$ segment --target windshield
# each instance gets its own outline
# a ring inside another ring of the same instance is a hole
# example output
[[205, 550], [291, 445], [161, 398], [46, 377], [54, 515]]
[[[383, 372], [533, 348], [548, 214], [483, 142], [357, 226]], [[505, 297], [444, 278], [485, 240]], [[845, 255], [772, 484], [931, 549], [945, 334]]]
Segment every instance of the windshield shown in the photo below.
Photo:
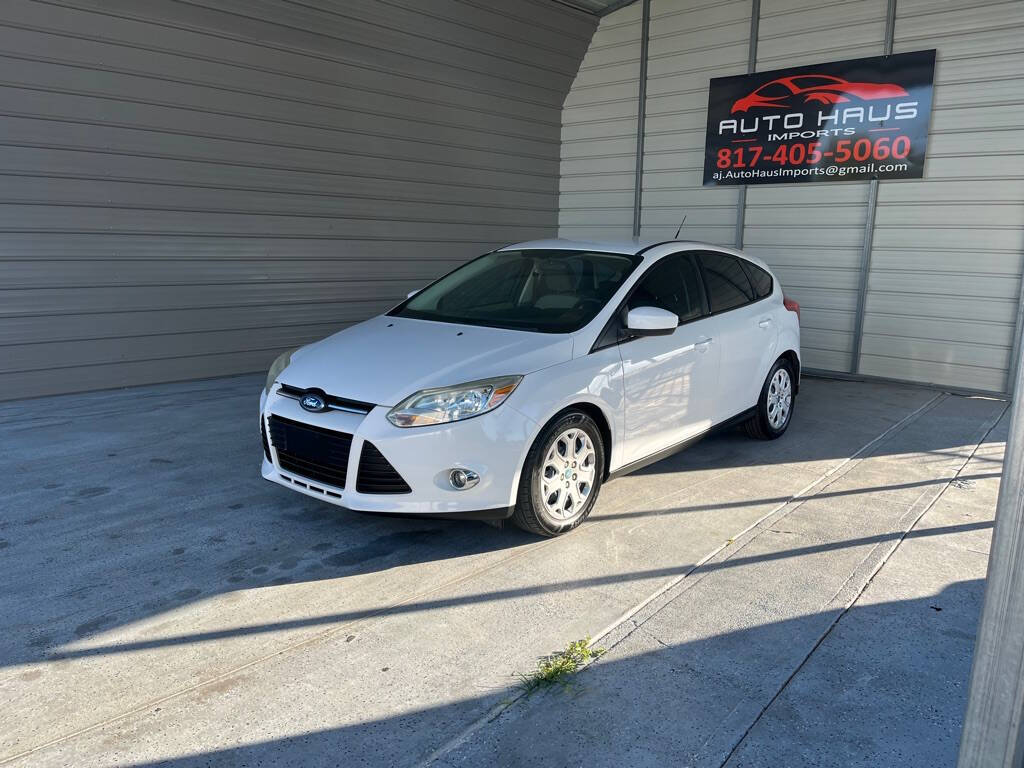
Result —
[[493, 252], [469, 262], [412, 297], [388, 314], [409, 318], [551, 333], [566, 333], [578, 330], [590, 322], [614, 294], [639, 261], [636, 256], [571, 250], [526, 250]]

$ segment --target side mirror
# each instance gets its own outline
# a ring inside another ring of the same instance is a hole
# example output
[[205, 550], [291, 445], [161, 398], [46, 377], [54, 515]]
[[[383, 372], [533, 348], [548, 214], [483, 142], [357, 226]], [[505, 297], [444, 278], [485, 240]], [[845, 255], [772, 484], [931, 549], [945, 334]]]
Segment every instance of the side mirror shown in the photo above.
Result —
[[411, 298], [422, 290], [423, 289], [417, 289], [412, 291], [407, 294], [407, 299]]
[[626, 326], [629, 333], [639, 336], [671, 335], [679, 325], [678, 315], [661, 308], [648, 306], [641, 306], [628, 311]]

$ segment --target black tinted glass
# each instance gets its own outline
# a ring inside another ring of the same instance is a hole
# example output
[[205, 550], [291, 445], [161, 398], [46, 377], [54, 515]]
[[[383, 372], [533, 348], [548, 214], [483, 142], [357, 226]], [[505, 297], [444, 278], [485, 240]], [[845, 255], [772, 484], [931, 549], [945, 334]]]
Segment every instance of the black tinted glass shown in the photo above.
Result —
[[830, 85], [835, 85], [841, 82], [836, 78], [825, 76], [800, 76], [793, 78], [794, 84], [800, 88], [805, 88], [820, 87]]
[[681, 322], [693, 319], [703, 314], [703, 303], [699, 273], [692, 259], [684, 256], [667, 256], [655, 264], [640, 280], [628, 303], [630, 309], [643, 306], [652, 306], [668, 310], [676, 314]]
[[758, 89], [756, 93], [761, 96], [771, 98], [783, 97], [792, 95], [792, 91], [781, 83], [772, 82]]
[[700, 257], [703, 264], [712, 312], [720, 312], [740, 306], [753, 300], [754, 294], [749, 281], [738, 259], [724, 254], [714, 253], [702, 253]]
[[773, 281], [771, 275], [767, 272], [759, 267], [749, 262], [744, 261], [743, 265], [752, 284], [754, 291], [755, 298], [760, 299], [771, 295], [773, 288]]
[[635, 256], [570, 250], [526, 250], [494, 252], [471, 261], [420, 292], [390, 313], [397, 316], [445, 322], [554, 333], [564, 333], [578, 330], [592, 320], [632, 271], [638, 260]]

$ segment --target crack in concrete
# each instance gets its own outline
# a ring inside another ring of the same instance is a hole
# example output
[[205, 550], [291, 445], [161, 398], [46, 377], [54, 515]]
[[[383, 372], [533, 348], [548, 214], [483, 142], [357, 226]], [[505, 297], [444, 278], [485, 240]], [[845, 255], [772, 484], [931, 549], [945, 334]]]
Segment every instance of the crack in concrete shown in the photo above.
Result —
[[953, 479], [949, 480], [935, 496], [914, 519], [875, 566], [871, 573], [857, 592], [845, 605], [821, 635], [804, 657], [748, 726], [721, 763], [719, 768], [724, 768], [771, 706], [778, 699], [840, 622], [855, 604], [895, 552], [928, 511], [934, 507], [959, 475], [967, 466], [1006, 413], [1008, 403], [996, 417], [990, 420], [982, 431], [982, 435], [956, 472]]

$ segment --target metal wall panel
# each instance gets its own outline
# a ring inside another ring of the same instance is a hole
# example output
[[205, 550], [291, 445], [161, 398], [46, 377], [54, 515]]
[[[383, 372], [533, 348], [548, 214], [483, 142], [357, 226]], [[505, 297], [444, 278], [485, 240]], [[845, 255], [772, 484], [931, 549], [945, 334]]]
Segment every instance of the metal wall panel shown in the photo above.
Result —
[[736, 188], [703, 189], [702, 184], [704, 148], [709, 82], [710, 78], [746, 72], [752, 0], [712, 3], [705, 0], [653, 0], [652, 9], [641, 227], [643, 237], [671, 239], [685, 215], [686, 219], [681, 236], [726, 245], [733, 244], [738, 193]]
[[861, 367], [862, 373], [989, 391], [1006, 391], [1024, 259], [1024, 18], [1024, 3], [983, 3], [967, 0], [898, 0], [895, 33], [895, 52], [937, 47], [934, 111], [925, 179], [881, 183], [867, 299]]
[[[744, 239], [745, 249], [765, 259], [775, 269], [787, 294], [801, 304], [803, 362], [806, 367], [846, 372], [850, 370], [868, 190], [868, 182], [769, 185], [751, 186], [748, 191]], [[827, 4], [817, 0], [762, 0], [757, 69], [761, 70], [881, 54], [884, 47], [886, 0], [862, 0]]]
[[628, 238], [632, 236], [639, 72], [640, 68], [641, 3], [635, 3], [602, 18], [566, 99], [562, 117], [562, 139], [558, 223], [560, 237], [607, 238]]
[[[868, 199], [868, 182], [762, 185], [748, 188], [743, 244], [774, 267], [787, 292], [801, 303], [804, 362], [807, 367], [995, 392], [1007, 390], [1024, 266], [1024, 3], [977, 0], [896, 0], [895, 52], [938, 48], [934, 110], [925, 179], [881, 182], [872, 241], [860, 361], [852, 360]], [[708, 79], [746, 71], [751, 1], [652, 0], [642, 211], [643, 236], [670, 237], [685, 213], [684, 236], [731, 245], [736, 217], [737, 189], [701, 187]], [[572, 235], [629, 235], [639, 63], [615, 61], [609, 49], [638, 53], [639, 7], [606, 16], [585, 61], [594, 65], [573, 84], [564, 117], [560, 231]], [[756, 66], [762, 70], [884, 53], [887, 0], [761, 0]]]
[[494, 245], [556, 233], [562, 104], [594, 29], [595, 19], [549, 0], [486, 2], [387, 0], [194, 0], [188, 4], [153, 0], [5, 0], [0, 6], [0, 62], [7, 74], [0, 89], [0, 234], [0, 399], [243, 372], [264, 368], [276, 354], [381, 311], [418, 286]]

